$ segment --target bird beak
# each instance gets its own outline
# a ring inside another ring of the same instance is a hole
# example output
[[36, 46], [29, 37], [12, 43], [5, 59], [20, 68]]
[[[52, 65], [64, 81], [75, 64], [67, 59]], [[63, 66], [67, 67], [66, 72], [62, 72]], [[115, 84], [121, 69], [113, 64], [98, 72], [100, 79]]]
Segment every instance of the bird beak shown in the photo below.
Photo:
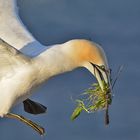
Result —
[[95, 77], [96, 77], [97, 80], [103, 92], [105, 88], [104, 86], [107, 84], [111, 91], [111, 85], [110, 78], [111, 80], [110, 75], [110, 71], [105, 69], [105, 66], [104, 68], [101, 66], [99, 66], [95, 64], [91, 63], [93, 67], [94, 72], [93, 72]]

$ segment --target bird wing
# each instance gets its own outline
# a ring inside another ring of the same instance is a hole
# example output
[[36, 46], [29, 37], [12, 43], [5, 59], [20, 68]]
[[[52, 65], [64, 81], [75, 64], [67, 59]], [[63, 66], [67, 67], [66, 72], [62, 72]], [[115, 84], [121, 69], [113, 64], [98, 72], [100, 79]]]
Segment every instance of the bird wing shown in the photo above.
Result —
[[0, 79], [7, 77], [9, 77], [13, 76], [13, 74], [18, 67], [18, 66], [21, 67], [21, 65], [25, 64], [30, 62], [30, 58], [27, 57], [14, 48], [4, 41], [0, 39]]
[[17, 49], [21, 51], [22, 53], [27, 55], [30, 56], [36, 56], [38, 55], [47, 49], [47, 47], [39, 43], [32, 35], [27, 29], [23, 23], [19, 16], [19, 8], [17, 5], [17, 0], [0, 0], [0, 38], [1, 38], [7, 42], [9, 44], [13, 46]]
[[0, 37], [4, 40], [5, 40], [11, 45], [18, 49], [22, 48], [23, 46], [22, 47], [23, 43], [25, 45], [35, 40], [32, 35], [28, 31], [22, 22], [18, 14], [18, 10], [19, 10], [17, 6], [17, 1], [15, 0], [0, 0]]

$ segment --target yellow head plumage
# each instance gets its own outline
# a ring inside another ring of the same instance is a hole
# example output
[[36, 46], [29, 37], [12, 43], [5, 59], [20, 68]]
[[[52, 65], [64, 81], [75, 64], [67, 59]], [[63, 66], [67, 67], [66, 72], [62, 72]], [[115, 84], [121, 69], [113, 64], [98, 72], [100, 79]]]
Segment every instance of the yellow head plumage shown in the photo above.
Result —
[[101, 46], [93, 42], [87, 40], [79, 39], [77, 40], [72, 40], [65, 43], [65, 45], [67, 49], [67, 53], [71, 58], [75, 64], [75, 65], [79, 66], [83, 66], [87, 68], [97, 79], [102, 89], [103, 89], [102, 79], [103, 81], [104, 79], [106, 83], [110, 84], [109, 72], [107, 75], [107, 72], [101, 69], [97, 69], [97, 68], [93, 66], [103, 66], [105, 70], [108, 70], [108, 64], [107, 59], [105, 53], [101, 47]]

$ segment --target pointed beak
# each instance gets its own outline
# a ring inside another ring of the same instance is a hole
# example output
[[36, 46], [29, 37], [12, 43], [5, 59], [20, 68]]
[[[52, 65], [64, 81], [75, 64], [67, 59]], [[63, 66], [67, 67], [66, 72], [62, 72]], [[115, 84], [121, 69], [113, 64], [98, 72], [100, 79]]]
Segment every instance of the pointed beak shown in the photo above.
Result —
[[106, 87], [104, 87], [106, 83], [110, 88], [111, 91], [111, 85], [110, 78], [111, 80], [110, 75], [110, 71], [105, 69], [106, 68], [103, 68], [100, 66], [93, 64], [92, 64], [94, 71], [94, 75], [96, 78], [103, 92], [105, 88]]

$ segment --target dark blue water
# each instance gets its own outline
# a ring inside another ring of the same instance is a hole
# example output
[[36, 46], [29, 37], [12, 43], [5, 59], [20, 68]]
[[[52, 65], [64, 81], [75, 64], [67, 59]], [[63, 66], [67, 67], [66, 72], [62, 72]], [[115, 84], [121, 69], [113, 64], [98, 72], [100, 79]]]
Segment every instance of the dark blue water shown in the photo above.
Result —
[[95, 0], [19, 0], [20, 14], [24, 22], [28, 28], [39, 41], [47, 45], [64, 42], [74, 38], [83, 38], [93, 40], [98, 43], [102, 44], [109, 60], [110, 67], [112, 68], [114, 75], [119, 65], [124, 64], [124, 69], [114, 89], [114, 96], [112, 105], [110, 109], [110, 116], [111, 122], [108, 127], [104, 127], [103, 113], [99, 112], [95, 114], [83, 114], [75, 121], [71, 123], [70, 116], [74, 108], [74, 104], [70, 96], [74, 97], [83, 92], [84, 89], [89, 87], [90, 84], [96, 80], [87, 70], [80, 68], [74, 71], [51, 78], [48, 82], [42, 85], [40, 89], [37, 90], [35, 95], [31, 98], [42, 103], [48, 107], [48, 111], [47, 114], [36, 116], [29, 115], [23, 111], [22, 104], [12, 110], [19, 113], [41, 124], [47, 130], [47, 135], [43, 138], [42, 138], [30, 128], [19, 122], [9, 119], [0, 119], [0, 140], [17, 140], [15, 139], [23, 140], [37, 140], [41, 139], [48, 140], [104, 140], [140, 140], [140, 61], [140, 5], [140, 1], [138, 0]]

